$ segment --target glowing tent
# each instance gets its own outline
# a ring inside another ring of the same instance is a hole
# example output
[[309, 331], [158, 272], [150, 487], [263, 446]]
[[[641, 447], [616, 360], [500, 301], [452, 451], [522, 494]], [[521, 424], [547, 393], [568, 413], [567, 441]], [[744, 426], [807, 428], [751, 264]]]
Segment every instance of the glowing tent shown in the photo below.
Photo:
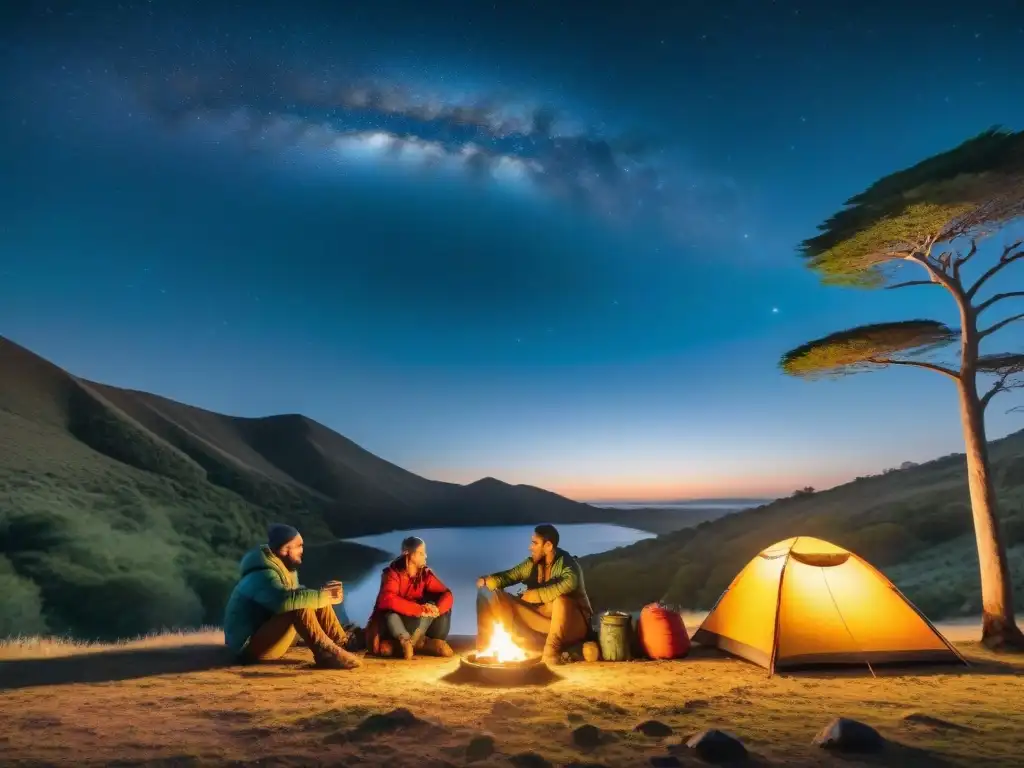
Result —
[[966, 662], [960, 654], [881, 572], [856, 555], [836, 545], [811, 537], [795, 537], [780, 542], [760, 552], [733, 580], [692, 638], [703, 645], [716, 647], [769, 669], [770, 675], [779, 669], [818, 664], [876, 663], [907, 662]]

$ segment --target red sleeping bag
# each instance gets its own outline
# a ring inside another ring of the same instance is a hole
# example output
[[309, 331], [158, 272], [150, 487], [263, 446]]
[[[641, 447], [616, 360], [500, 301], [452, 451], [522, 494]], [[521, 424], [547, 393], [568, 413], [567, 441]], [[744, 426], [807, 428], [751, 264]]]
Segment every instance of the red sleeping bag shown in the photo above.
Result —
[[686, 656], [690, 648], [690, 640], [681, 614], [655, 602], [643, 608], [638, 621], [637, 631], [640, 644], [647, 656], [652, 659], [674, 659]]

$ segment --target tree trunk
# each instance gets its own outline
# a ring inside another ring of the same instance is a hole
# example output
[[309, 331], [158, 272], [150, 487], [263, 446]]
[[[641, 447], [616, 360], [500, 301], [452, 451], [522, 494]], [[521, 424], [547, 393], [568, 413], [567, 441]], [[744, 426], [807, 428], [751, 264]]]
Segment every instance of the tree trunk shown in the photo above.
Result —
[[977, 390], [975, 372], [964, 365], [959, 384], [961, 415], [965, 446], [968, 481], [979, 560], [983, 615], [982, 642], [992, 650], [1024, 650], [1024, 636], [1015, 623], [1011, 578], [1005, 545], [1000, 530], [997, 513], [997, 500], [991, 474], [983, 410]]

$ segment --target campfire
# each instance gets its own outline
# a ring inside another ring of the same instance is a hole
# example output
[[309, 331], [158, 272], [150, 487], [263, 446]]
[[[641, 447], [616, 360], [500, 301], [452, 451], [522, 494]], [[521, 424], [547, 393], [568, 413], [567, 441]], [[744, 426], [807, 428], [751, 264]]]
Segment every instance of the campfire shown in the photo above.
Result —
[[505, 664], [526, 661], [528, 657], [527, 653], [516, 645], [512, 637], [500, 622], [495, 621], [490, 642], [487, 648], [477, 651], [474, 659], [477, 664]]
[[521, 683], [541, 662], [540, 655], [530, 653], [517, 645], [514, 639], [501, 623], [495, 621], [490, 640], [486, 648], [467, 654], [461, 658], [460, 666], [463, 671], [472, 678], [505, 685]]

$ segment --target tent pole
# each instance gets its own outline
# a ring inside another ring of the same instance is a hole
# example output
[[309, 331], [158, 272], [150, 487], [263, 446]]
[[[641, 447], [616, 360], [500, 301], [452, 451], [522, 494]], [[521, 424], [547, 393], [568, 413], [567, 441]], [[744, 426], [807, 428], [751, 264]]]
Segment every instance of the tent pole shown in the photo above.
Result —
[[796, 545], [800, 537], [795, 537], [787, 552], [781, 569], [776, 603], [773, 639], [768, 678], [771, 678], [775, 672], [777, 654], [780, 629], [780, 613], [782, 592], [786, 571], [790, 557], [792, 548]]

